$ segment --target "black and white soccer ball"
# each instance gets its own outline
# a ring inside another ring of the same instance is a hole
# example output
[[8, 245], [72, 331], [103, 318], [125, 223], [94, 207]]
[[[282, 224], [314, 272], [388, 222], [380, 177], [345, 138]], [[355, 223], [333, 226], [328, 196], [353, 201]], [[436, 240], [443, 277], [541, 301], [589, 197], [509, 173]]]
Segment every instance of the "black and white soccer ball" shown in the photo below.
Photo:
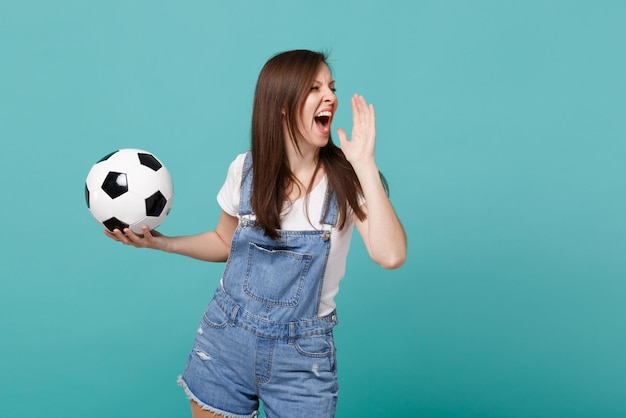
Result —
[[173, 186], [170, 174], [164, 165], [156, 156], [149, 152], [137, 149], [121, 149], [106, 156], [93, 165], [86, 178], [85, 192], [88, 209], [96, 220], [109, 230], [129, 228], [135, 233], [142, 234], [142, 226], [146, 225], [151, 230], [155, 228], [161, 224], [170, 211], [173, 199]]

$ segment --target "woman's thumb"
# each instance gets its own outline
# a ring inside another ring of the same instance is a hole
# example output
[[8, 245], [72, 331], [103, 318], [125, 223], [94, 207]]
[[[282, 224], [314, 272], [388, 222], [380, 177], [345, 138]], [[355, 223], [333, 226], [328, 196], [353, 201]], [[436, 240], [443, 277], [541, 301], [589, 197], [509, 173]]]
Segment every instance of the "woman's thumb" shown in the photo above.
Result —
[[340, 141], [340, 145], [341, 145], [347, 142], [347, 136], [345, 130], [341, 128], [338, 128], [337, 130], [337, 134]]

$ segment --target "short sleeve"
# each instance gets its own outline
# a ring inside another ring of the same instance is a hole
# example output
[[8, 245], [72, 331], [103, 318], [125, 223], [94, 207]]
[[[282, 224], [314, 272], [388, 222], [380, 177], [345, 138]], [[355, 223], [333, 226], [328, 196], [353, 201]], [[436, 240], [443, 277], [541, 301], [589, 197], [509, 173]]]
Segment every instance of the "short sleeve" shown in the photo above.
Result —
[[239, 209], [239, 203], [241, 190], [241, 185], [243, 166], [246, 153], [237, 156], [230, 165], [227, 174], [226, 179], [217, 196], [218, 205], [228, 214], [232, 216], [237, 216]]

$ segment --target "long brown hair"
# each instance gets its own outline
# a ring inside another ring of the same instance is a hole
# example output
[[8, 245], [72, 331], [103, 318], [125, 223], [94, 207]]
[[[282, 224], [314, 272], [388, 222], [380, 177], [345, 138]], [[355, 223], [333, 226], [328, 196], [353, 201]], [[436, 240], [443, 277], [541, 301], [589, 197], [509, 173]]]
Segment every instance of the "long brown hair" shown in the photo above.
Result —
[[[298, 183], [289, 167], [284, 139], [283, 123], [285, 123], [295, 146], [298, 150], [297, 138], [303, 138], [298, 128], [298, 123], [304, 104], [320, 65], [324, 64], [328, 65], [326, 54], [305, 50], [294, 50], [281, 53], [273, 57], [265, 64], [258, 77], [253, 104], [251, 135], [251, 144], [253, 175], [251, 205], [256, 217], [256, 221], [268, 236], [277, 238], [280, 227], [280, 217], [286, 198], [288, 185]], [[340, 148], [329, 138], [327, 145], [319, 149], [318, 170], [320, 166], [325, 169], [330, 190], [335, 193], [339, 209], [339, 229], [345, 227], [349, 206], [360, 220], [365, 219], [365, 213], [359, 206], [359, 198], [362, 194], [361, 186], [351, 165], [346, 159]]]

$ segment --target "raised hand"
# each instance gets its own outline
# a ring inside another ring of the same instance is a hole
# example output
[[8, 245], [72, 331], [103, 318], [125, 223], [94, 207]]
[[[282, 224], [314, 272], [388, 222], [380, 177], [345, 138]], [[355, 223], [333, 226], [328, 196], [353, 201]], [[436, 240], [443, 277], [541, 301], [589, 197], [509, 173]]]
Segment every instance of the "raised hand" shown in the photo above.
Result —
[[373, 104], [367, 104], [363, 96], [355, 94], [351, 99], [351, 104], [353, 116], [353, 126], [350, 140], [348, 139], [345, 130], [341, 128], [337, 129], [337, 133], [340, 141], [340, 146], [346, 158], [353, 166], [365, 163], [372, 163], [374, 160], [374, 156], [376, 136], [375, 115]]
[[346, 133], [342, 128], [337, 130], [341, 148], [346, 158], [353, 168], [360, 182], [365, 203], [363, 204], [367, 217], [362, 220], [355, 216], [354, 221], [372, 259], [385, 268], [397, 268], [403, 264], [406, 258], [406, 234], [386, 194], [374, 156], [376, 137], [375, 115], [373, 105], [368, 105], [363, 97], [359, 95], [354, 95], [351, 100], [353, 116], [353, 123], [352, 136], [348, 139]]

